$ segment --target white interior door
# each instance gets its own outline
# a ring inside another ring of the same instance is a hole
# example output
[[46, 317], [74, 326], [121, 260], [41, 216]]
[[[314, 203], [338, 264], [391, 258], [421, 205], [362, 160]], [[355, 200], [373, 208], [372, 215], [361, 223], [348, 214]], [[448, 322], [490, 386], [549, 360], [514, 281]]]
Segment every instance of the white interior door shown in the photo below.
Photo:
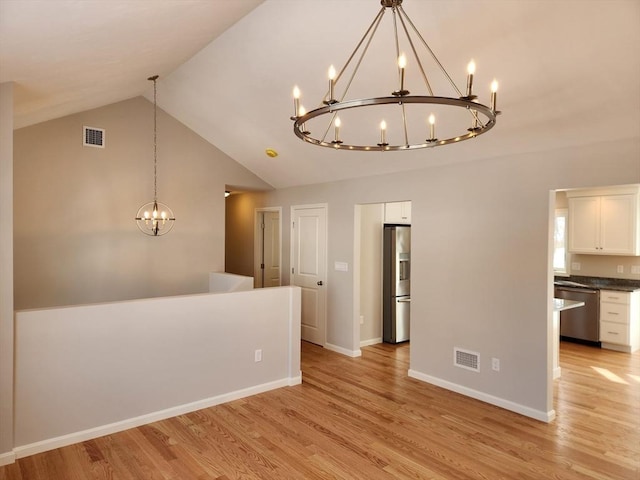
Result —
[[326, 264], [327, 232], [326, 228], [327, 214], [327, 206], [300, 206], [292, 207], [292, 233], [291, 237], [292, 253], [292, 270], [291, 283], [301, 287], [301, 335], [302, 339], [323, 346], [326, 338]]

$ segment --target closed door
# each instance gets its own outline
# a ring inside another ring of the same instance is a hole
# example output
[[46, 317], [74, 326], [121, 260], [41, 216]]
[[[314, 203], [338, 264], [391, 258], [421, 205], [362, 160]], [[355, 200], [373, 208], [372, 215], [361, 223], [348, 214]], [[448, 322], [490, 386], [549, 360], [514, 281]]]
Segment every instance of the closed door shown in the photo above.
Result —
[[281, 286], [281, 281], [280, 263], [281, 255], [281, 246], [280, 237], [281, 233], [280, 214], [280, 210], [256, 210], [255, 240], [254, 275], [255, 280], [254, 284], [255, 288]]
[[262, 212], [263, 222], [262, 265], [262, 274], [263, 276], [262, 283], [264, 287], [280, 286], [280, 225], [279, 212], [275, 211], [267, 211]]
[[301, 339], [324, 346], [326, 337], [326, 233], [327, 206], [298, 206], [292, 208], [292, 272], [291, 283], [301, 287]]

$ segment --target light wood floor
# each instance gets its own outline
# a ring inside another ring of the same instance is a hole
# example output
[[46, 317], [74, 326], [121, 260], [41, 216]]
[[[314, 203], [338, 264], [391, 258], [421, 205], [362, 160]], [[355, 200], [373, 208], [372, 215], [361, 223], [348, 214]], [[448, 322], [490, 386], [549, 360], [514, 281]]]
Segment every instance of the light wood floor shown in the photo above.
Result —
[[555, 384], [557, 419], [549, 425], [407, 378], [409, 345], [393, 346], [385, 344], [364, 348], [362, 358], [353, 359], [303, 343], [303, 384], [263, 394], [30, 457], [0, 469], [0, 479], [40, 480], [131, 479], [317, 479], [321, 478], [366, 479], [404, 478], [417, 479], [640, 479], [640, 353], [630, 355], [563, 343], [561, 350], [562, 377]]

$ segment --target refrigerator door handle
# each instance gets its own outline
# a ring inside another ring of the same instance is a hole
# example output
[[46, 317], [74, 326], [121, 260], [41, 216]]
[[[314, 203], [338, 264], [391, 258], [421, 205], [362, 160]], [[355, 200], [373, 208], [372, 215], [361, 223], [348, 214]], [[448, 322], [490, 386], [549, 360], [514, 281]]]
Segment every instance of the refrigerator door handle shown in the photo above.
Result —
[[411, 302], [411, 298], [410, 297], [408, 298], [398, 298], [397, 301], [398, 303], [405, 302], [403, 303], [407, 303]]

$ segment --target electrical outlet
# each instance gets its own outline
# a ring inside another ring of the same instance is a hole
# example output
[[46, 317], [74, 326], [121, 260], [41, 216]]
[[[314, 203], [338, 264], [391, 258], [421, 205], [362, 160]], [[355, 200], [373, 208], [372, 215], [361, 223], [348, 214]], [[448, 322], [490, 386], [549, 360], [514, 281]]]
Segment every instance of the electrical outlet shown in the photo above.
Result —
[[581, 263], [579, 262], [572, 262], [571, 265], [571, 269], [574, 271], [580, 271], [581, 267]]
[[640, 274], [640, 265], [635, 265], [631, 266], [631, 273], [634, 274]]
[[262, 350], [260, 349], [256, 349], [254, 355], [254, 361], [257, 362], [261, 362], [262, 360]]
[[364, 323], [364, 315], [360, 315], [360, 325], [363, 325]]
[[624, 273], [624, 266], [622, 265], [617, 265], [617, 273]]
[[500, 362], [499, 358], [492, 357], [492, 370], [496, 371], [500, 371]]

